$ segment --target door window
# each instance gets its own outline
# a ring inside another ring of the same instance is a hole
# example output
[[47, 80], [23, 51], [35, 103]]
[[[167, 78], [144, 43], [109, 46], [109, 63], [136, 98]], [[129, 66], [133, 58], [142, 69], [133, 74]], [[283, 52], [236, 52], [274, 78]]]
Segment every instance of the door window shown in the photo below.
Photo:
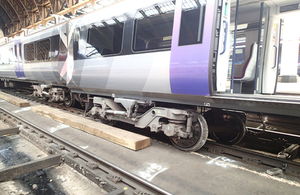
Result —
[[181, 22], [180, 31], [179, 44], [180, 46], [193, 44], [202, 43], [203, 36], [204, 20], [206, 4], [206, 0], [184, 0], [182, 6], [182, 11]]

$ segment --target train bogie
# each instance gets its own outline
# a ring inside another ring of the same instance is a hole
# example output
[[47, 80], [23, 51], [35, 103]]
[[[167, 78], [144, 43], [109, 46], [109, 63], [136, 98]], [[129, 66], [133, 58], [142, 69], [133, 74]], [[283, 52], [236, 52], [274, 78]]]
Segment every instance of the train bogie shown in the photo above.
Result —
[[[133, 100], [134, 99], [115, 98], [113, 99], [94, 97], [92, 102], [90, 102], [93, 106], [87, 114], [94, 117], [107, 122], [115, 120], [126, 122], [134, 125], [139, 128], [149, 128], [151, 132], [159, 132], [161, 131], [170, 138], [171, 142], [179, 149], [187, 151], [194, 151], [200, 149], [206, 141], [208, 134], [208, 126], [202, 114], [192, 110], [186, 110], [154, 106], [153, 102]], [[139, 107], [144, 107], [144, 109], [139, 109]]]

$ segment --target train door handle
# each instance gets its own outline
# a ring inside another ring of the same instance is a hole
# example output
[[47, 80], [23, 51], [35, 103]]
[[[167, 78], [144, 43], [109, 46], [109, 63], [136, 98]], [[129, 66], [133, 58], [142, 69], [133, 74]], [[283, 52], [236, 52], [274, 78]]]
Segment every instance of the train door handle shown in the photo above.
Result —
[[225, 25], [225, 34], [224, 43], [223, 50], [220, 54], [220, 55], [224, 54], [226, 50], [227, 40], [228, 26], [228, 22], [225, 20], [223, 20], [223, 22]]
[[274, 69], [277, 65], [277, 55], [278, 47], [275, 45], [272, 46], [275, 47], [275, 63], [273, 67], [271, 68]]

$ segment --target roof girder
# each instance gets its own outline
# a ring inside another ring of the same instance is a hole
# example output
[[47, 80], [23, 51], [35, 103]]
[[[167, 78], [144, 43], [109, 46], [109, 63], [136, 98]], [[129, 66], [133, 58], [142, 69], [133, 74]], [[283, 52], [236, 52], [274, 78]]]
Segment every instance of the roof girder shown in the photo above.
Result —
[[[62, 15], [66, 14], [70, 12], [74, 15], [77, 9], [90, 3], [94, 6], [97, 0], [85, 0], [81, 2], [78, 0], [0, 0], [0, 27], [3, 31], [5, 37], [13, 37], [18, 34], [21, 34], [25, 29], [36, 28], [41, 24], [46, 26], [48, 22], [54, 18], [53, 14], [58, 15]], [[5, 12], [1, 12], [1, 6], [4, 11]]]

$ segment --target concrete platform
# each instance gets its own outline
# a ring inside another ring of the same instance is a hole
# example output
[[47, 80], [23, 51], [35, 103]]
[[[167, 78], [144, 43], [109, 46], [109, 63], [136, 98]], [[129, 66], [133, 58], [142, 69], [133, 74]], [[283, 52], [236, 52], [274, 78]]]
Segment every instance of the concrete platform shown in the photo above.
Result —
[[13, 96], [2, 92], [0, 92], [0, 98], [9, 102], [19, 107], [26, 107], [30, 106], [30, 103], [27, 101]]
[[270, 194], [274, 195], [291, 194], [295, 195], [300, 193], [300, 179], [295, 177], [290, 177], [283, 174], [275, 177], [266, 174], [267, 167], [261, 166], [257, 166], [241, 162], [236, 159], [230, 159], [222, 156], [211, 154], [201, 150], [196, 153], [188, 153], [180, 151], [169, 145], [156, 141], [152, 141], [152, 146], [139, 151], [129, 150], [113, 143], [63, 124], [28, 110], [23, 110], [6, 102], [0, 102], [0, 107], [10, 110], [14, 112], [21, 117], [50, 132], [67, 140], [104, 159], [121, 167], [126, 170], [135, 174], [161, 187], [174, 194], [192, 195], [205, 194], [226, 194], [230, 195], [251, 194]]

